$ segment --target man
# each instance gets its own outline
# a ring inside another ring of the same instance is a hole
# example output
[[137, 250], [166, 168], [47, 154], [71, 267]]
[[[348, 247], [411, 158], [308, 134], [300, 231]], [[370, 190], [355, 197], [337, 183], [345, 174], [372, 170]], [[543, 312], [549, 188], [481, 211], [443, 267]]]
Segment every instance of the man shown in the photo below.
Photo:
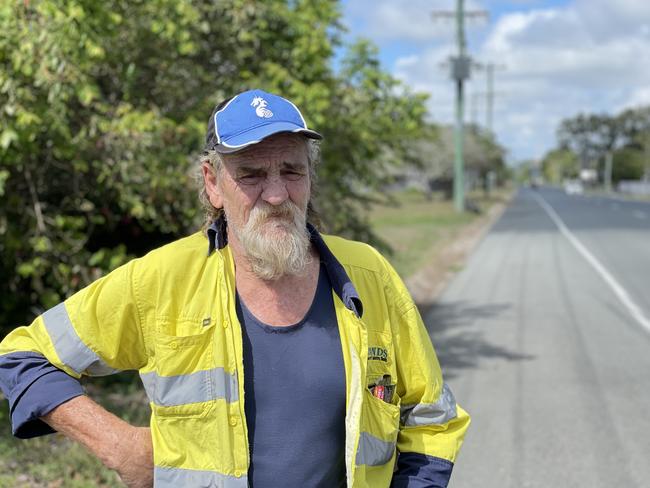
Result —
[[[391, 266], [370, 246], [321, 234], [308, 221], [318, 133], [308, 129], [298, 109], [290, 101], [258, 89], [242, 93], [217, 106], [210, 119], [201, 166], [204, 182], [203, 197], [211, 225], [205, 230], [156, 250], [121, 267], [39, 316], [31, 326], [15, 329], [0, 345], [0, 384], [9, 401], [15, 436], [32, 437], [57, 430], [82, 443], [130, 486], [183, 487], [313, 487], [446, 487], [469, 420], [442, 379], [436, 356], [413, 301]], [[101, 375], [129, 369], [139, 370], [152, 410], [150, 428], [135, 428], [114, 416], [84, 396], [77, 380], [81, 375]]]

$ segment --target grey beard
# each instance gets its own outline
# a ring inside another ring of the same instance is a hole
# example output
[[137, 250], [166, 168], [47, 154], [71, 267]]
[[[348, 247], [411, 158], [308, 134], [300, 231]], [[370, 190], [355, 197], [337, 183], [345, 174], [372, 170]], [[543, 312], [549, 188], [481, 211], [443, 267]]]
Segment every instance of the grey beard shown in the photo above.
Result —
[[[292, 202], [287, 201], [278, 207], [267, 206], [254, 208], [250, 215], [247, 223], [241, 229], [233, 229], [237, 236], [253, 272], [258, 277], [266, 281], [273, 281], [287, 275], [300, 275], [305, 272], [312, 259], [310, 251], [310, 240], [309, 233], [306, 227], [306, 214]], [[277, 229], [267, 230], [276, 225], [282, 226], [283, 232]], [[276, 215], [282, 215], [283, 219], [279, 222], [274, 222]]]

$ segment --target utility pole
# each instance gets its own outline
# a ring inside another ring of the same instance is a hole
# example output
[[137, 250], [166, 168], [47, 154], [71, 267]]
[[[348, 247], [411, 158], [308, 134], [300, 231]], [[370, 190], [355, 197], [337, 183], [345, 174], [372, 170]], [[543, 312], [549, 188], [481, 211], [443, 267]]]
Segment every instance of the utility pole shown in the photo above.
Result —
[[443, 17], [447, 18], [455, 17], [456, 27], [457, 55], [450, 58], [451, 64], [451, 74], [456, 86], [456, 108], [455, 139], [454, 182], [454, 207], [459, 212], [463, 212], [465, 207], [464, 196], [464, 170], [463, 147], [464, 139], [463, 134], [464, 120], [464, 81], [470, 77], [470, 67], [471, 61], [466, 52], [466, 43], [464, 25], [465, 17], [486, 17], [488, 12], [482, 11], [466, 12], [464, 8], [464, 0], [456, 0], [456, 12], [436, 11], [432, 13], [433, 19]]
[[495, 65], [492, 63], [488, 63], [486, 68], [487, 72], [487, 99], [486, 122], [486, 127], [489, 134], [492, 134], [493, 122], [494, 91], [494, 69]]
[[610, 194], [612, 190], [612, 179], [613, 159], [613, 155], [612, 150], [608, 150], [605, 156], [605, 173], [604, 177], [605, 183], [605, 191]]
[[643, 180], [645, 184], [647, 190], [648, 185], [650, 182], [650, 132], [646, 132], [645, 140], [643, 146], [645, 150], [645, 170], [643, 173]]

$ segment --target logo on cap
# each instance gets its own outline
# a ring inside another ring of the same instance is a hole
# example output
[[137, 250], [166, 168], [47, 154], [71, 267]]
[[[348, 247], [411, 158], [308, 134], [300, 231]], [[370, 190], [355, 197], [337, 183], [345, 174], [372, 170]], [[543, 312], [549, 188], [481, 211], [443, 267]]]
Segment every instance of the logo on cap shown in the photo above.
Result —
[[256, 107], [255, 112], [258, 117], [263, 118], [269, 118], [273, 116], [273, 112], [269, 109], [267, 109], [267, 102], [262, 97], [256, 96], [251, 103], [251, 106]]

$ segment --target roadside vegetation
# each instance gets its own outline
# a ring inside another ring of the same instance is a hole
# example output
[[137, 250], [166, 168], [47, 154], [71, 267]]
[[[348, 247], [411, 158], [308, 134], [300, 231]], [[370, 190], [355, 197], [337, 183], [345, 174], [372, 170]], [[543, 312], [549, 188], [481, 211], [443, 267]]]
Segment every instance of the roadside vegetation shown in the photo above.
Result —
[[462, 226], [476, 218], [476, 214], [465, 212], [461, 214], [455, 212], [451, 201], [437, 199], [427, 200], [420, 191], [411, 190], [398, 193], [393, 196], [393, 202], [386, 205], [375, 205], [369, 213], [371, 225], [376, 232], [390, 247], [389, 259], [402, 278], [406, 278], [426, 262], [439, 243], [447, 238]]
[[[349, 39], [342, 24], [341, 2], [209, 0], [128, 2], [109, 0], [103, 2], [36, 0], [0, 4], [0, 161], [0, 276], [0, 338], [16, 325], [28, 323], [38, 314], [129, 259], [198, 229], [202, 220], [191, 175], [203, 143], [208, 114], [223, 97], [254, 87], [282, 94], [300, 106], [309, 124], [324, 135], [316, 206], [328, 231], [376, 244], [377, 238], [362, 212], [366, 193], [382, 189], [387, 182], [410, 168], [419, 168], [428, 179], [450, 179], [453, 143], [452, 130], [426, 122], [426, 96], [403, 85], [380, 65], [377, 47], [363, 39]], [[474, 128], [467, 133], [467, 167], [479, 177], [503, 173], [505, 151], [489, 135]]]
[[[580, 114], [562, 121], [557, 128], [557, 147], [549, 151], [541, 160], [541, 172], [547, 182], [559, 185], [563, 180], [577, 178], [582, 169], [592, 169], [599, 177], [598, 181], [603, 182], [608, 171], [611, 173], [611, 181], [614, 186], [622, 180], [640, 180], [645, 177], [650, 179], [650, 106], [642, 106], [624, 110], [616, 115], [602, 114]], [[612, 167], [607, 167], [609, 157]]]

